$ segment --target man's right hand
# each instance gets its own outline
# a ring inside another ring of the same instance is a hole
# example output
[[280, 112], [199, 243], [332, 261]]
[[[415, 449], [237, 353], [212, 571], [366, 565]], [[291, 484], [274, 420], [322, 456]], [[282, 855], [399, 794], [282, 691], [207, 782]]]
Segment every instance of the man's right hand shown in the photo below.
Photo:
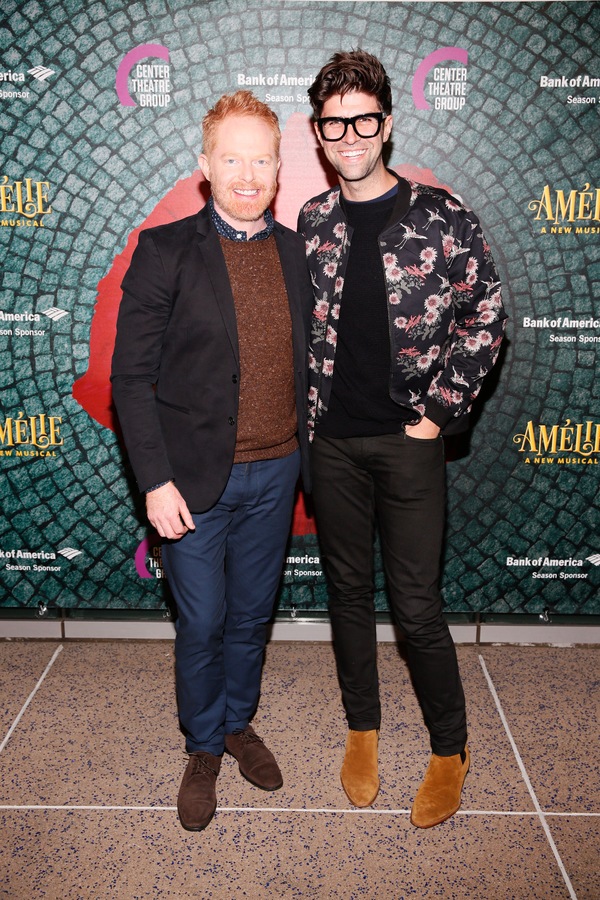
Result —
[[170, 482], [146, 494], [146, 506], [148, 519], [160, 536], [169, 539], [179, 539], [190, 530], [196, 530], [191, 514], [185, 501], [173, 482]]

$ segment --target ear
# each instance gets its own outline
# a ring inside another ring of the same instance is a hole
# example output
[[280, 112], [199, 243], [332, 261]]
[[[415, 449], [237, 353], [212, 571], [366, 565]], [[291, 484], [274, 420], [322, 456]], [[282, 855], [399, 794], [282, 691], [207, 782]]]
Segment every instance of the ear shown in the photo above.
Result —
[[316, 122], [313, 122], [313, 127], [318, 141], [322, 148], [324, 145], [323, 140], [320, 133], [319, 128]]
[[383, 124], [383, 139], [384, 143], [389, 139], [393, 126], [393, 116], [389, 115], [385, 120]]
[[208, 159], [205, 154], [201, 154], [198, 159], [199, 166], [203, 174], [207, 181], [210, 181], [210, 167]]

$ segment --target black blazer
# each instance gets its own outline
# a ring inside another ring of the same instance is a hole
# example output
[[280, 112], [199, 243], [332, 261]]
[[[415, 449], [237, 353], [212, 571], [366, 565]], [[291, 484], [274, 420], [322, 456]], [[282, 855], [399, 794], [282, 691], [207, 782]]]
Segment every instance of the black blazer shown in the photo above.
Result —
[[[111, 377], [114, 400], [131, 464], [141, 491], [173, 477], [191, 512], [203, 512], [215, 504], [224, 489], [232, 467], [236, 440], [240, 371], [235, 309], [226, 264], [207, 205], [197, 215], [143, 231], [122, 284], [123, 296], [119, 311]], [[292, 326], [296, 403], [304, 488], [309, 490], [306, 375], [308, 334], [313, 298], [302, 236], [275, 222], [275, 236], [288, 295]]]

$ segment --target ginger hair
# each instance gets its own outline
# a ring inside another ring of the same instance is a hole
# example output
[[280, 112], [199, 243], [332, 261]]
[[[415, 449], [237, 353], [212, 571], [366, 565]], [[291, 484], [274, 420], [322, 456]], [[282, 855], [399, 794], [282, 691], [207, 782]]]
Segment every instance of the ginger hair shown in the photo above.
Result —
[[227, 116], [243, 116], [259, 118], [271, 127], [275, 140], [277, 155], [279, 153], [281, 134], [278, 118], [275, 112], [268, 106], [257, 98], [251, 91], [241, 90], [231, 94], [223, 95], [205, 115], [202, 122], [203, 153], [209, 154], [214, 146], [217, 127]]

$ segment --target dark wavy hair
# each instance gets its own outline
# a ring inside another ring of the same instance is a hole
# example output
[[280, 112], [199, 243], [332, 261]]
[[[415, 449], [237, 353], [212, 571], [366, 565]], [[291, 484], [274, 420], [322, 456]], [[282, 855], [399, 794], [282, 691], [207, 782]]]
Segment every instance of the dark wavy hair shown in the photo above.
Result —
[[389, 115], [392, 110], [392, 98], [390, 80], [381, 62], [373, 55], [360, 49], [347, 52], [340, 51], [334, 54], [329, 61], [320, 71], [308, 91], [308, 95], [316, 118], [320, 117], [325, 101], [337, 93], [342, 96], [353, 91], [363, 92], [375, 97], [382, 111]]

